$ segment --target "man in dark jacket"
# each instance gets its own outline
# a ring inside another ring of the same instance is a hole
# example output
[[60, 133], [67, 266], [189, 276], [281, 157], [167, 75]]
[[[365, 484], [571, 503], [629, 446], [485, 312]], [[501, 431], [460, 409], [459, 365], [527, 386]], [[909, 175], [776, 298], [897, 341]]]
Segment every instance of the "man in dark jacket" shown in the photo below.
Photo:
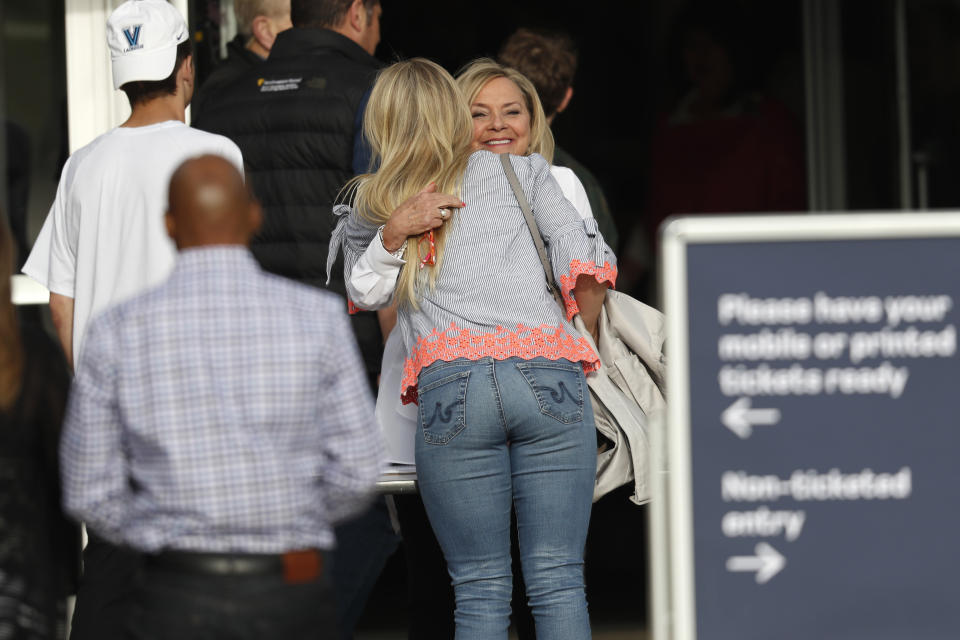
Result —
[[[379, 0], [291, 0], [291, 16], [294, 28], [278, 34], [268, 59], [219, 91], [220, 98], [197, 116], [194, 126], [232, 138], [245, 154], [248, 181], [264, 208], [264, 226], [251, 245], [255, 256], [266, 270], [317, 286], [324, 286], [328, 243], [335, 223], [331, 205], [353, 173], [354, 145], [359, 134], [361, 105], [381, 64], [371, 55], [379, 40]], [[375, 313], [354, 314], [353, 324], [372, 383], [379, 371], [382, 339]], [[336, 268], [329, 288], [345, 295], [341, 269]]]
[[247, 71], [267, 58], [278, 34], [292, 27], [290, 15], [290, 0], [234, 0], [233, 7], [238, 33], [236, 37], [227, 44], [227, 56], [203, 82], [192, 104], [192, 114], [195, 119], [212, 104], [216, 106], [223, 88], [228, 87]]
[[[219, 90], [218, 100], [199, 113], [194, 126], [232, 138], [244, 153], [248, 183], [263, 206], [263, 225], [250, 247], [265, 270], [316, 286], [325, 286], [328, 245], [335, 221], [331, 206], [342, 188], [354, 174], [354, 149], [360, 135], [362, 108], [380, 64], [372, 55], [379, 41], [380, 0], [290, 0], [293, 28], [278, 34], [267, 59]], [[339, 626], [345, 637], [349, 637], [371, 588], [397, 543], [383, 500], [377, 501], [369, 512], [336, 529], [339, 545], [331, 559], [331, 571], [338, 602]], [[350, 316], [371, 384], [375, 387], [384, 343], [376, 313], [363, 312]], [[335, 266], [330, 289], [345, 296], [342, 266]]]

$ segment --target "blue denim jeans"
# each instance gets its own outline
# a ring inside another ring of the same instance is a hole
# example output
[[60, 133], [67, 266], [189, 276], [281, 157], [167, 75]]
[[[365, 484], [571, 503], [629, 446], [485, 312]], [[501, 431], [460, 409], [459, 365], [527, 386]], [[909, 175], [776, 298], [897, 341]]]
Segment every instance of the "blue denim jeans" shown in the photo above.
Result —
[[587, 385], [580, 365], [564, 360], [482, 359], [434, 363], [422, 371], [418, 378], [420, 435], [415, 446], [420, 491], [432, 526], [443, 550], [456, 595], [456, 640], [506, 640], [508, 631], [512, 585], [510, 549], [511, 506], [516, 512], [522, 570], [539, 640], [583, 640], [591, 637], [584, 588], [583, 558], [596, 472], [596, 439]]

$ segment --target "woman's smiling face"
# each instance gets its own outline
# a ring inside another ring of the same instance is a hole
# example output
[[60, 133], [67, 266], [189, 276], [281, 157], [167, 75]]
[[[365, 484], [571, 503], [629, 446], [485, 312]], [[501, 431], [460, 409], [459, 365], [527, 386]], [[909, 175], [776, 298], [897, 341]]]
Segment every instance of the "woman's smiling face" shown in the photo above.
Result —
[[530, 115], [523, 94], [514, 82], [507, 78], [501, 77], [488, 81], [478, 93], [470, 107], [474, 126], [474, 134], [473, 141], [475, 149], [484, 149], [497, 153], [510, 153], [516, 155], [526, 155], [530, 145]]

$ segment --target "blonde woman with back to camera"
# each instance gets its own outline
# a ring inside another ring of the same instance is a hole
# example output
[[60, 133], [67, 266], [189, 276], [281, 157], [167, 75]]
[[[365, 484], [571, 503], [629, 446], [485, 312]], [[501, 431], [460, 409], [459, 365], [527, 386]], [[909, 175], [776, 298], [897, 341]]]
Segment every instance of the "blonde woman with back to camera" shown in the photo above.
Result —
[[[516, 510], [523, 572], [540, 640], [580, 640], [591, 637], [583, 581], [583, 555], [595, 474], [595, 433], [584, 374], [598, 366], [597, 357], [568, 321], [578, 311], [593, 330], [607, 286], [615, 280], [615, 258], [598, 235], [589, 235], [579, 214], [563, 196], [542, 155], [510, 158], [540, 226], [567, 308], [564, 314], [547, 290], [533, 240], [496, 154], [474, 149], [472, 116], [460, 88], [446, 71], [428, 60], [416, 59], [392, 65], [379, 74], [365, 114], [365, 132], [379, 166], [378, 172], [357, 177], [352, 185], [352, 212], [342, 220], [331, 249], [343, 244], [346, 280], [363, 254], [396, 267], [392, 298], [375, 301], [351, 282], [347, 293], [362, 308], [396, 302], [406, 358], [400, 393], [404, 401], [419, 403], [416, 459], [420, 491], [432, 526], [443, 549], [456, 595], [456, 636], [458, 640], [507, 639], [512, 585], [510, 554], [510, 512]], [[461, 194], [461, 207], [426, 210], [412, 205], [433, 191]]]

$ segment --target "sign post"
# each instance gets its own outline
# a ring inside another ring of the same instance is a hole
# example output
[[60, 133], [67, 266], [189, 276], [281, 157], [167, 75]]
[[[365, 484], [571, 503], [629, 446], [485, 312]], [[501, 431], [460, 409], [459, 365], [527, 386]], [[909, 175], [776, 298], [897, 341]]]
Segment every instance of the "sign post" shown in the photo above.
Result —
[[655, 472], [651, 523], [654, 640], [834, 639], [915, 640], [960, 637], [960, 460], [960, 359], [957, 354], [957, 326], [960, 322], [960, 214], [942, 213], [679, 218], [665, 227], [663, 273], [669, 349], [667, 429], [654, 433]]

